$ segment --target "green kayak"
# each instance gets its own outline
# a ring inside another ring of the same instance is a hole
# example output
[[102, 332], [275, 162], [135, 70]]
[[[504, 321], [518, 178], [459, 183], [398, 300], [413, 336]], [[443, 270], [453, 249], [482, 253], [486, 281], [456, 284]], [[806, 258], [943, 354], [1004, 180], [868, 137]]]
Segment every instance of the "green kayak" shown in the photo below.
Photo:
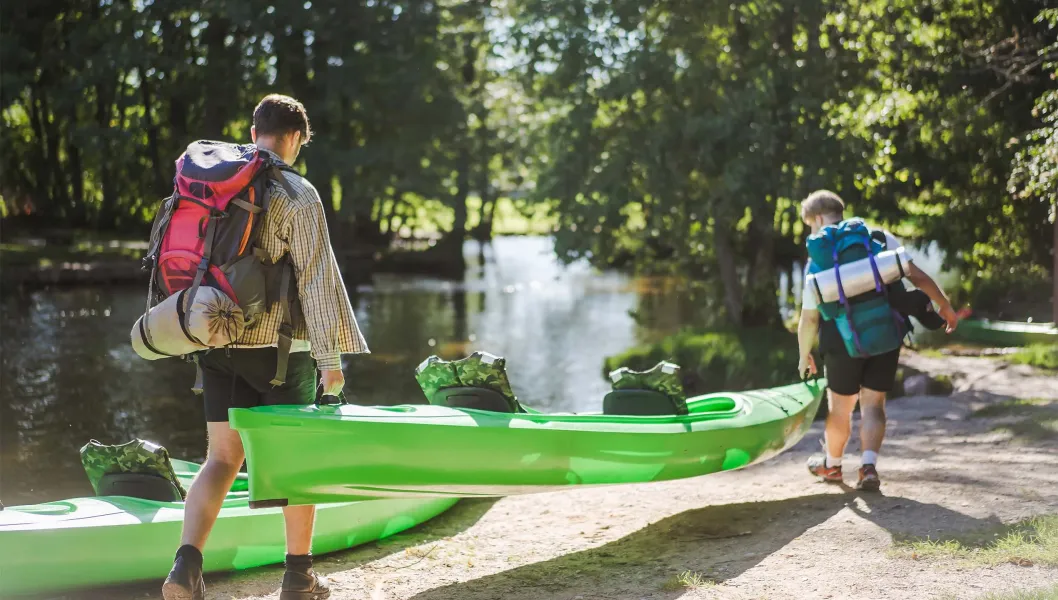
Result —
[[[535, 411], [505, 412], [435, 405], [266, 407], [230, 410], [230, 423], [240, 434], [248, 455], [251, 507], [346, 501], [350, 499], [501, 496], [548, 491], [578, 485], [624, 484], [686, 478], [739, 468], [773, 457], [799, 441], [811, 425], [825, 387], [824, 380], [757, 391], [709, 394], [686, 400], [686, 413], [639, 416], [624, 414], [543, 414]], [[291, 457], [313, 455], [310, 464]]]
[[1011, 347], [1035, 344], [1058, 344], [1058, 327], [1053, 323], [1035, 323], [1000, 321], [994, 321], [983, 319], [968, 319], [960, 322], [954, 334], [959, 338], [968, 342]]
[[[0, 596], [52, 593], [70, 589], [154, 579], [161, 583], [171, 567], [174, 553], [179, 541], [183, 516], [182, 502], [161, 502], [123, 496], [81, 498], [33, 505], [5, 507], [0, 513]], [[248, 506], [246, 474], [241, 474], [228, 495], [204, 553], [206, 571], [240, 570], [284, 561], [285, 552], [281, 509], [251, 510]], [[344, 503], [319, 506], [312, 551], [322, 554], [381, 539], [421, 523], [447, 510], [456, 502], [451, 499], [395, 499]], [[172, 463], [180, 482], [187, 486], [198, 469], [198, 464], [173, 459]]]

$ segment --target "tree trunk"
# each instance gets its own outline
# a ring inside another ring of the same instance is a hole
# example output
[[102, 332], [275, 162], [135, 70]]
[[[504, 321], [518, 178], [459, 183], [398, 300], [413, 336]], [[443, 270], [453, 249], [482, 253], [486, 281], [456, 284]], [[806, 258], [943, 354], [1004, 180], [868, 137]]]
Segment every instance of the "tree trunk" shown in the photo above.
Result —
[[714, 228], [714, 245], [722, 282], [724, 289], [723, 294], [725, 307], [728, 313], [729, 320], [733, 325], [742, 326], [743, 304], [742, 287], [738, 277], [735, 253], [732, 245], [730, 224], [717, 222]]
[[[224, 40], [231, 31], [231, 24], [229, 20], [218, 16], [210, 17], [209, 23], [203, 36], [206, 48], [207, 72], [211, 80], [219, 82], [228, 82], [237, 81], [239, 76], [232, 67], [230, 58], [234, 53], [225, 51]], [[204, 103], [203, 130], [203, 137], [218, 140], [222, 139], [233, 96], [218, 94], [212, 96]]]
[[[117, 191], [109, 136], [110, 122], [113, 112], [112, 101], [113, 91], [106, 89], [101, 85], [96, 85], [96, 118], [97, 124], [101, 131], [108, 131], [99, 138], [100, 146], [99, 150], [101, 158], [101, 172], [100, 181], [103, 194], [102, 206], [96, 220], [97, 227], [112, 227], [116, 218], [117, 198]], [[119, 82], [123, 80], [125, 74], [120, 74], [118, 78]]]
[[162, 172], [161, 152], [158, 127], [154, 117], [153, 104], [154, 99], [152, 94], [150, 78], [146, 76], [145, 70], [141, 69], [141, 77], [140, 88], [145, 115], [149, 157], [152, 163], [154, 192], [160, 196], [166, 194], [167, 185]]

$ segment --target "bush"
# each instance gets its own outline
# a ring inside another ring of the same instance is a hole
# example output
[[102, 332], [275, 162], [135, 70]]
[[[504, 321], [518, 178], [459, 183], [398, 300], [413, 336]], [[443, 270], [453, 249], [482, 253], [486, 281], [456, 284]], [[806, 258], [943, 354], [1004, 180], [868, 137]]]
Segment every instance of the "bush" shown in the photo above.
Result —
[[1036, 321], [1049, 322], [1052, 317], [1051, 297], [1053, 288], [1050, 273], [1038, 267], [1030, 267], [994, 273], [978, 273], [976, 277], [965, 278], [962, 288], [953, 290], [954, 295], [953, 300], [958, 305], [968, 304], [973, 308], [974, 317], [988, 318], [1002, 320], [1024, 321], [1030, 317]]
[[1058, 370], [1058, 345], [1050, 344], [1039, 344], [1026, 347], [1012, 356], [1012, 360], [1015, 362], [1032, 366], [1043, 369]]
[[680, 365], [684, 388], [689, 396], [720, 391], [735, 391], [779, 386], [797, 382], [798, 351], [796, 336], [779, 329], [748, 329], [736, 331], [680, 332], [657, 343], [633, 347], [620, 354], [606, 358], [602, 376], [619, 367], [628, 367], [635, 370], [647, 370], [664, 359]]

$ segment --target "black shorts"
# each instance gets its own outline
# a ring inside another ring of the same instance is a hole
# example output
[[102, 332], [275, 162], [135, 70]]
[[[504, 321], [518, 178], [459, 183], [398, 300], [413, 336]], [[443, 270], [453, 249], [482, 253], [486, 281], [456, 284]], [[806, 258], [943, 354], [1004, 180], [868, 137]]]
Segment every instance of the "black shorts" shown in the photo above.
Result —
[[900, 353], [900, 347], [890, 352], [867, 358], [851, 358], [844, 349], [830, 352], [824, 355], [824, 367], [829, 389], [840, 395], [858, 395], [861, 387], [879, 392], [888, 393], [893, 389]]
[[231, 349], [229, 357], [224, 350], [213, 350], [200, 356], [199, 361], [203, 375], [203, 397], [206, 422], [227, 422], [229, 408], [249, 408], [266, 405], [308, 405], [316, 400], [317, 374], [315, 363], [309, 352], [292, 352], [289, 356], [287, 373], [284, 384], [273, 387], [270, 383], [275, 375], [278, 350], [273, 348]]

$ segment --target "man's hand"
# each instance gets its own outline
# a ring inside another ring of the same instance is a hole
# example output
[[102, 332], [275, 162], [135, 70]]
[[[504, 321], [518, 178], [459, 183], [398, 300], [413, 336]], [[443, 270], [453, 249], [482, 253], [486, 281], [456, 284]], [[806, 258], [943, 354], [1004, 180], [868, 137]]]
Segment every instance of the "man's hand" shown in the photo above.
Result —
[[809, 375], [816, 375], [818, 372], [813, 354], [807, 354], [800, 358], [798, 369], [798, 374], [799, 378], [805, 378], [807, 372]]
[[321, 382], [323, 390], [323, 395], [338, 396], [343, 390], [345, 382], [344, 374], [342, 370], [323, 370], [321, 373]]
[[950, 334], [955, 330], [959, 322], [959, 318], [950, 303], [945, 303], [938, 312], [938, 315], [947, 323], [946, 333]]

